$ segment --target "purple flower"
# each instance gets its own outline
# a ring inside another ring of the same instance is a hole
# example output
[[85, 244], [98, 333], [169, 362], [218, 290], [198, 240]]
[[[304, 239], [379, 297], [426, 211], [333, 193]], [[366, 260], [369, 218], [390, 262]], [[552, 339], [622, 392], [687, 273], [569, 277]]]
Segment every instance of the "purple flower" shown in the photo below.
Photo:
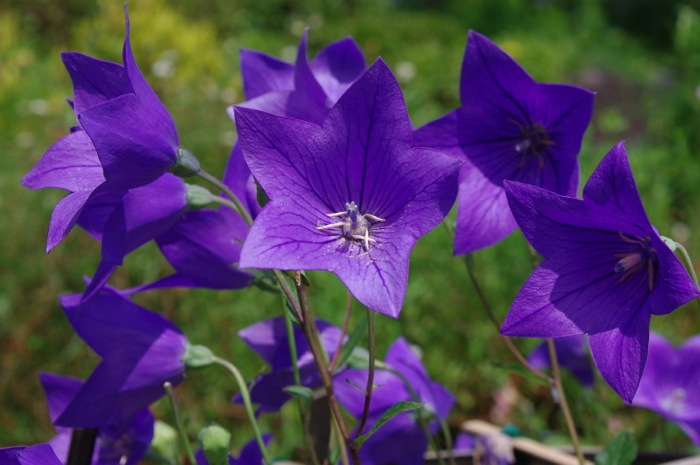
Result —
[[501, 328], [502, 333], [509, 336], [555, 338], [584, 333], [588, 334], [591, 354], [603, 377], [625, 401], [630, 402], [637, 389], [646, 358], [651, 315], [666, 315], [700, 294], [685, 269], [648, 220], [636, 188], [623, 143], [619, 143], [606, 155], [585, 186], [582, 200], [561, 196], [541, 188], [519, 183], [506, 183], [506, 188], [513, 213], [526, 238], [544, 259], [519, 292]]
[[57, 458], [51, 447], [47, 444], [40, 444], [38, 445], [26, 447], [22, 446], [4, 448], [0, 449], [0, 465], [62, 465], [61, 461]]
[[631, 404], [652, 410], [680, 426], [696, 445], [700, 446], [700, 335], [693, 336], [687, 340], [677, 349], [660, 335], [652, 332], [649, 339], [648, 355], [638, 390]]
[[410, 125], [399, 86], [385, 63], [379, 59], [362, 77], [351, 86], [329, 112], [322, 126], [296, 119], [284, 118], [245, 108], [236, 108], [236, 118], [242, 148], [250, 169], [270, 199], [255, 221], [243, 247], [240, 264], [242, 268], [270, 268], [290, 270], [328, 270], [336, 274], [361, 303], [374, 310], [396, 317], [400, 312], [407, 284], [409, 254], [418, 238], [436, 226], [449, 211], [456, 195], [456, 177], [460, 161], [432, 150], [412, 147]]
[[[307, 33], [305, 32], [299, 44], [295, 64], [287, 63], [271, 56], [254, 50], [242, 49], [240, 58], [245, 97], [248, 101], [236, 106], [255, 109], [282, 116], [287, 116], [321, 124], [327, 112], [347, 89], [362, 73], [366, 68], [363, 54], [352, 38], [344, 38], [323, 48], [310, 63], [307, 58]], [[234, 147], [227, 165], [224, 180], [247, 208], [252, 217], [256, 217], [260, 210], [256, 195], [256, 187], [238, 143]], [[229, 115], [234, 119], [234, 106], [228, 108]]]
[[112, 427], [118, 430], [129, 425], [142, 410], [165, 394], [163, 385], [166, 381], [175, 386], [183, 379], [185, 368], [182, 358], [188, 344], [187, 339], [178, 328], [163, 317], [135, 304], [112, 288], [106, 288], [89, 300], [83, 302], [79, 294], [60, 297], [61, 303], [70, 322], [78, 335], [101, 357], [102, 361], [75, 396], [55, 421], [56, 425], [71, 427]]
[[[235, 106], [261, 110], [281, 116], [287, 116], [321, 124], [328, 109], [332, 107], [346, 90], [365, 71], [365, 60], [362, 52], [352, 38], [348, 37], [335, 42], [323, 48], [310, 63], [307, 58], [307, 32], [305, 32], [299, 44], [295, 64], [291, 64], [255, 50], [242, 49], [240, 54], [244, 91], [247, 101]], [[234, 110], [231, 106], [228, 113], [234, 118]]]
[[[374, 465], [391, 464], [400, 465], [424, 464], [423, 455], [427, 449], [429, 440], [415, 415], [428, 413], [428, 427], [432, 434], [436, 433], [440, 424], [440, 419], [446, 419], [455, 401], [454, 397], [441, 385], [431, 380], [421, 362], [404, 338], [399, 338], [389, 347], [384, 363], [396, 372], [379, 368], [374, 375], [375, 388], [372, 393], [367, 424], [371, 427], [383, 413], [399, 401], [418, 401], [424, 404], [421, 413], [405, 412], [397, 415], [379, 429], [365, 442], [360, 450], [360, 462]], [[335, 379], [334, 388], [338, 401], [354, 418], [361, 419], [366, 395], [361, 390], [367, 386], [368, 370], [348, 369]], [[394, 373], [399, 372], [405, 379]]]
[[[240, 453], [239, 458], [229, 453], [228, 462], [229, 465], [259, 465], [263, 463], [263, 456], [256, 439], [252, 439], [244, 446]], [[210, 465], [202, 449], [198, 449], [195, 455], [196, 465]], [[272, 434], [263, 434], [262, 437], [265, 444], [267, 447], [273, 436]]]
[[[154, 417], [148, 409], [143, 409], [135, 416], [133, 421], [125, 429], [108, 425], [100, 428], [92, 461], [92, 465], [135, 465], [144, 457], [153, 438], [154, 430]], [[83, 382], [76, 379], [45, 373], [41, 373], [40, 378], [47, 400], [51, 421], [54, 423], [83, 386]], [[72, 432], [71, 428], [56, 426], [57, 434], [49, 443], [58, 457], [62, 457], [64, 464], [68, 456]]]
[[[581, 335], [573, 335], [575, 336], [563, 337], [554, 339], [555, 348], [558, 362], [563, 367], [567, 368], [578, 380], [583, 386], [592, 387], [595, 381], [594, 372], [588, 354], [587, 342], [585, 336]], [[547, 342], [543, 341], [528, 356], [528, 362], [534, 367], [540, 369], [546, 369], [551, 367], [551, 361]]]
[[508, 207], [502, 181], [511, 180], [536, 185], [560, 194], [575, 196], [579, 174], [577, 157], [583, 135], [592, 115], [593, 93], [581, 88], [566, 85], [538, 83], [514, 60], [483, 35], [470, 30], [464, 58], [460, 85], [461, 107], [417, 130], [413, 143], [438, 149], [466, 160], [460, 174], [455, 245], [454, 254], [465, 254], [490, 245], [504, 238], [516, 228], [516, 223]]
[[57, 245], [77, 223], [96, 239], [102, 241], [102, 260], [87, 294], [92, 294], [102, 286], [128, 253], [167, 230], [184, 212], [186, 205], [186, 186], [182, 180], [169, 173], [178, 159], [179, 145], [176, 128], [168, 112], [145, 80], [134, 59], [129, 40], [129, 20], [126, 14], [126, 36], [123, 49], [123, 65], [105, 61], [74, 52], [63, 53], [62, 58], [73, 82], [74, 96], [72, 103], [79, 125], [49, 148], [37, 164], [21, 181], [24, 186], [33, 189], [52, 187], [66, 190], [70, 193], [56, 206], [51, 219], [47, 241], [47, 252]]
[[480, 436], [477, 437], [474, 454], [475, 458], [475, 463], [482, 465], [510, 465], [515, 463], [515, 457], [513, 449], [512, 439], [505, 434], [499, 432], [492, 434]]
[[[241, 330], [238, 334], [250, 348], [263, 358], [271, 367], [271, 372], [260, 376], [256, 379], [250, 392], [252, 402], [259, 404], [261, 412], [276, 412], [292, 397], [282, 389], [295, 384], [291, 359], [284, 317], [278, 317], [256, 323]], [[306, 341], [305, 335], [300, 327], [294, 326], [294, 334], [297, 356], [297, 361], [302, 385], [311, 388], [321, 387], [322, 381], [316, 363]], [[321, 342], [329, 357], [333, 357], [339, 345], [342, 332], [339, 328], [318, 319], [316, 323], [320, 334]]]

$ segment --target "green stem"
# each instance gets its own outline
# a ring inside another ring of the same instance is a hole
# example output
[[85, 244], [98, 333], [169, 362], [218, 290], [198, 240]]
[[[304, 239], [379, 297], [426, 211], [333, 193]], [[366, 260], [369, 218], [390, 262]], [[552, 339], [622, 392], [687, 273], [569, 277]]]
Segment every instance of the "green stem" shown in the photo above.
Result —
[[360, 423], [356, 434], [355, 439], [362, 435], [367, 422], [373, 390], [375, 367], [375, 337], [374, 314], [373, 310], [367, 309], [368, 336], [369, 340], [369, 368], [367, 382], [365, 392], [365, 399]]
[[580, 465], [585, 465], [585, 459], [582, 452], [578, 436], [566, 395], [561, 382], [561, 377], [560, 368], [557, 357], [555, 344], [553, 339], [547, 339], [548, 346], [553, 376], [553, 383], [559, 397], [559, 400], [573, 446]]
[[191, 464], [195, 464], [196, 462], [193, 450], [187, 436], [175, 399], [172, 385], [169, 381], [164, 383], [164, 388], [166, 392], [173, 411], [176, 425], [182, 446]]
[[225, 198], [217, 196], [212, 196], [212, 202], [215, 203], [226, 206], [236, 212], [240, 212], [239, 211], [235, 204], [231, 201]]
[[218, 179], [204, 170], [200, 170], [197, 174], [198, 176], [216, 187], [226, 194], [231, 200], [235, 206], [238, 212], [248, 225], [252, 225], [253, 221], [246, 209], [238, 198], [231, 189]]
[[532, 366], [514, 344], [510, 338], [500, 333], [500, 324], [494, 313], [492, 308], [477, 279], [474, 270], [473, 265], [468, 255], [466, 255], [465, 260], [469, 277], [482, 304], [489, 318], [495, 326], [498, 332], [505, 344], [521, 365], [536, 376], [551, 383], [553, 378]]
[[[359, 455], [351, 439], [344, 421], [340, 407], [334, 394], [333, 383], [332, 376], [328, 369], [328, 357], [320, 341], [318, 330], [315, 323], [314, 315], [309, 296], [308, 288], [301, 278], [298, 271], [295, 283], [301, 313], [303, 317], [302, 322], [302, 326], [310, 349], [316, 362], [324, 387], [326, 391], [332, 416], [337, 425], [345, 444], [350, 450], [354, 465], [360, 465]], [[344, 465], [349, 465], [349, 462], [343, 462]], [[343, 455], [344, 461], [347, 457]]]
[[[286, 308], [282, 308], [285, 320], [285, 326], [289, 343], [290, 357], [293, 370], [294, 381], [296, 386], [302, 386], [298, 364], [298, 356], [294, 332], [293, 323], [290, 315]], [[312, 465], [319, 465], [319, 461], [314, 448], [312, 439], [308, 429], [308, 422], [307, 413], [301, 398], [297, 398], [297, 402], [300, 418], [302, 425], [302, 430], [304, 434], [305, 445], [311, 457]]]
[[351, 293], [348, 289], [346, 299], [345, 316], [343, 325], [341, 331], [341, 337], [339, 338], [337, 347], [328, 369], [332, 373], [333, 373], [339, 360], [343, 344], [348, 330], [352, 305], [352, 300], [353, 298]]
[[451, 433], [448, 425], [445, 419], [440, 418], [440, 424], [443, 435], [445, 439], [445, 443], [448, 454], [448, 458], [450, 465], [456, 465], [453, 448], [454, 446]]
[[233, 375], [239, 387], [240, 391], [248, 417], [255, 434], [256, 440], [263, 456], [264, 461], [266, 465], [272, 465], [272, 460], [268, 452], [256, 419], [247, 385], [243, 377], [237, 367], [227, 360], [221, 358], [213, 355], [212, 361], [228, 369]]

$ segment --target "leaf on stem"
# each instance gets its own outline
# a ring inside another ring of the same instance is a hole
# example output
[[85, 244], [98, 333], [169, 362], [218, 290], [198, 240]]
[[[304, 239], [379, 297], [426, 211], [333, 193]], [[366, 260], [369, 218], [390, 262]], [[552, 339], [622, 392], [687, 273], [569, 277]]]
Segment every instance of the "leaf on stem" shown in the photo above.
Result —
[[397, 415], [404, 412], [416, 410], [422, 408], [423, 404], [422, 402], [399, 401], [383, 413], [368, 433], [358, 437], [352, 442], [355, 448], [359, 449], [362, 445], [368, 439], [383, 425]]

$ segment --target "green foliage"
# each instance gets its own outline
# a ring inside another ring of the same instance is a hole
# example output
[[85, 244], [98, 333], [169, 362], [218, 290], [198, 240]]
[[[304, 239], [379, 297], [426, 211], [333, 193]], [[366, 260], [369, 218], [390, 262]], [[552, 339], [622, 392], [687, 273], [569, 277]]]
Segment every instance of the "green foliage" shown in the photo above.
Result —
[[629, 430], [624, 430], [616, 435], [603, 451], [596, 455], [595, 460], [595, 465], [630, 465], [637, 456], [637, 445], [632, 434]]
[[405, 412], [412, 411], [422, 408], [423, 404], [419, 402], [403, 401], [399, 401], [384, 412], [368, 432], [356, 438], [353, 442], [356, 448], [360, 448], [378, 429], [390, 420], [397, 415]]

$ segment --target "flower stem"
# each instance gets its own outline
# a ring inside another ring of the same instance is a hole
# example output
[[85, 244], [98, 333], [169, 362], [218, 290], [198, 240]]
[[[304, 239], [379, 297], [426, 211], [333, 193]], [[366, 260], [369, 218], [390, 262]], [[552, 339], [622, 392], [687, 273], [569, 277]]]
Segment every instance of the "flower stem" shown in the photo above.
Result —
[[272, 465], [272, 460], [267, 449], [254, 413], [247, 385], [243, 377], [237, 367], [229, 361], [213, 355], [212, 361], [224, 367], [230, 371], [236, 380], [244, 403], [245, 409], [252, 427], [259, 447], [266, 465]]
[[536, 376], [551, 383], [553, 378], [532, 366], [514, 344], [510, 338], [500, 334], [500, 324], [497, 319], [489, 302], [480, 286], [475, 274], [473, 264], [469, 256], [465, 256], [465, 261], [467, 268], [468, 274], [478, 296], [489, 318], [496, 327], [496, 329], [510, 351], [514, 355], [521, 365]]
[[[283, 312], [285, 320], [285, 326], [289, 343], [290, 357], [293, 370], [294, 381], [296, 386], [302, 386], [298, 364], [298, 356], [294, 332], [293, 323], [290, 314], [284, 306], [283, 300]], [[311, 459], [312, 465], [319, 465], [319, 461], [314, 448], [313, 443], [308, 427], [308, 419], [306, 410], [302, 402], [302, 399], [298, 398], [297, 401], [302, 429], [306, 447], [310, 455]]]
[[226, 206], [236, 212], [238, 212], [239, 211], [235, 204], [231, 201], [225, 198], [216, 196], [213, 196], [212, 201], [214, 203], [215, 203]]
[[[331, 412], [346, 446], [350, 449], [354, 465], [360, 465], [360, 461], [358, 451], [354, 446], [347, 429], [340, 410], [340, 407], [334, 394], [332, 375], [328, 368], [328, 359], [320, 340], [314, 317], [313, 309], [310, 302], [310, 298], [307, 285], [302, 280], [299, 271], [296, 276], [295, 283], [301, 313], [303, 317], [302, 322], [302, 326], [310, 349], [316, 362], [324, 387], [326, 391]], [[344, 465], [349, 465], [349, 462], [343, 462]], [[346, 455], [341, 455], [345, 459]]]
[[552, 382], [558, 394], [561, 407], [573, 445], [577, 457], [580, 465], [585, 465], [585, 459], [582, 452], [578, 436], [571, 411], [569, 407], [566, 395], [561, 382], [561, 374], [557, 356], [555, 344], [553, 339], [547, 339], [547, 341], [552, 369], [553, 377]]
[[172, 384], [169, 381], [164, 383], [164, 388], [168, 396], [169, 401], [173, 410], [176, 425], [181, 442], [186, 455], [191, 464], [196, 464], [194, 453], [188, 438], [175, 400]]
[[253, 221], [251, 217], [241, 202], [231, 189], [214, 176], [203, 170], [200, 170], [196, 175], [218, 188], [229, 197], [235, 206], [237, 211], [249, 226], [252, 225]]
[[332, 373], [333, 373], [339, 360], [342, 347], [348, 330], [352, 305], [352, 300], [353, 298], [351, 293], [348, 289], [346, 298], [345, 317], [337, 347], [328, 369]]
[[367, 422], [371, 401], [374, 383], [375, 363], [375, 336], [374, 313], [371, 309], [367, 309], [368, 336], [369, 338], [369, 368], [367, 382], [365, 392], [365, 399], [360, 423], [355, 438], [357, 438], [362, 435]]

